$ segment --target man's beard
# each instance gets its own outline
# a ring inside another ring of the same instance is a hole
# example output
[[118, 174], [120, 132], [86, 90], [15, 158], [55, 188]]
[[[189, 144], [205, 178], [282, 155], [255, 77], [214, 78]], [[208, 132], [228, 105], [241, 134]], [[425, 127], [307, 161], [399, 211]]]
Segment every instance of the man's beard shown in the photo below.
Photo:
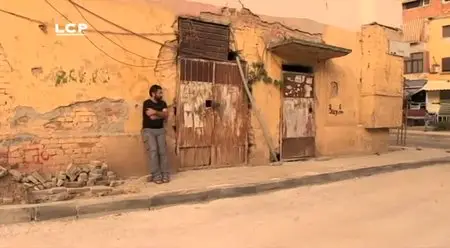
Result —
[[155, 96], [155, 100], [158, 100], [159, 101], [163, 99], [163, 97], [159, 96]]

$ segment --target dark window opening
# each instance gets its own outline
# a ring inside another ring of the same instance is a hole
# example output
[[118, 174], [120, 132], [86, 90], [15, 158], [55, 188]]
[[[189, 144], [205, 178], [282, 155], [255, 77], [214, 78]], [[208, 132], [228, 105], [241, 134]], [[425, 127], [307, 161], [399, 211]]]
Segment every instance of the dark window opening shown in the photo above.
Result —
[[417, 1], [406, 2], [408, 3], [403, 3], [403, 9], [409, 9], [425, 6], [430, 4], [430, 0], [415, 0]]
[[422, 53], [412, 53], [410, 57], [411, 58], [405, 59], [404, 64], [404, 73], [406, 74], [423, 73], [424, 71], [424, 54]]
[[230, 61], [234, 61], [237, 59], [235, 58], [239, 56], [238, 52], [230, 50], [228, 53], [228, 60]]
[[448, 26], [443, 26], [442, 30], [442, 34], [444, 38], [446, 38], [450, 37], [450, 25], [446, 25]]
[[[426, 91], [422, 90], [411, 96], [410, 101], [412, 102], [425, 103], [426, 101]], [[424, 108], [426, 107], [425, 105], [421, 105], [420, 108]]]
[[305, 73], [313, 73], [313, 68], [308, 66], [298, 65], [289, 65], [283, 64], [282, 67], [282, 71], [292, 72]]
[[442, 58], [442, 72], [450, 72], [450, 57], [445, 57], [447, 58]]
[[229, 54], [230, 30], [229, 26], [225, 25], [207, 22], [186, 18], [178, 18], [179, 40], [179, 55], [183, 57], [194, 58], [222, 61], [227, 61]]

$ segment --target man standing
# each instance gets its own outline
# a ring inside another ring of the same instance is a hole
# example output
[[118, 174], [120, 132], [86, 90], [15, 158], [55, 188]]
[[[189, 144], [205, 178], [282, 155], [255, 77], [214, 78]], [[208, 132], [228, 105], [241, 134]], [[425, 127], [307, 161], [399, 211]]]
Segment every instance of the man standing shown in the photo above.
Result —
[[168, 117], [167, 103], [163, 99], [163, 94], [161, 86], [157, 85], [152, 85], [149, 91], [150, 99], [143, 102], [143, 124], [142, 135], [149, 157], [149, 165], [151, 172], [151, 180], [158, 184], [170, 182], [170, 170], [167, 159], [166, 150], [166, 144], [164, 124]]

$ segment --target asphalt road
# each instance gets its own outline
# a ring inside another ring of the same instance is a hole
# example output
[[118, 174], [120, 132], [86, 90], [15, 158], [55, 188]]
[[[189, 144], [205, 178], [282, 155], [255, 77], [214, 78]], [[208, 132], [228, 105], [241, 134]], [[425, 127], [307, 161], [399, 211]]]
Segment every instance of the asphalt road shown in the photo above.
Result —
[[450, 165], [446, 165], [400, 172], [318, 186], [299, 188], [250, 197], [219, 200], [204, 204], [176, 206], [152, 211], [144, 211], [73, 221], [59, 221], [12, 225], [0, 227], [0, 247], [29, 248], [119, 247], [136, 248], [148, 247], [163, 248], [187, 247], [204, 248], [297, 248], [301, 247], [340, 248], [425, 248], [450, 247], [450, 174]]
[[[438, 149], [450, 149], [450, 136], [435, 136], [423, 134], [424, 135], [412, 134], [408, 134], [407, 132], [406, 141], [406, 146], [409, 147], [435, 148]], [[391, 133], [390, 136], [390, 143], [393, 145], [397, 145], [396, 142], [396, 135]]]

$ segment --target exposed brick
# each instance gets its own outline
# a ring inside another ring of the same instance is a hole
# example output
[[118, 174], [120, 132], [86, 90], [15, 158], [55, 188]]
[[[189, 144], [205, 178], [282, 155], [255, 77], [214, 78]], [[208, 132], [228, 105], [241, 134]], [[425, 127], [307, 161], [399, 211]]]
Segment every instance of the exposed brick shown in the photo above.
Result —
[[80, 154], [82, 153], [82, 149], [78, 148], [74, 149], [68, 149], [64, 150], [64, 153], [67, 154]]
[[9, 154], [10, 159], [11, 158], [19, 158], [23, 157], [24, 154], [22, 150], [19, 150], [11, 152]]
[[83, 153], [91, 153], [92, 151], [92, 149], [90, 148], [82, 148], [81, 151]]
[[89, 163], [89, 159], [87, 158], [74, 158], [73, 161], [74, 164], [85, 164]]
[[441, 0], [432, 0], [428, 6], [421, 7], [405, 10], [403, 10], [403, 22], [407, 22], [411, 20], [423, 18], [434, 17], [446, 15], [450, 12], [450, 4], [443, 4]]
[[48, 145], [47, 143], [45, 147], [48, 149], [62, 149], [62, 144], [60, 143], [49, 143]]
[[74, 143], [65, 143], [60, 146], [64, 149], [69, 149], [67, 150], [77, 148], [79, 147], [78, 144]]

